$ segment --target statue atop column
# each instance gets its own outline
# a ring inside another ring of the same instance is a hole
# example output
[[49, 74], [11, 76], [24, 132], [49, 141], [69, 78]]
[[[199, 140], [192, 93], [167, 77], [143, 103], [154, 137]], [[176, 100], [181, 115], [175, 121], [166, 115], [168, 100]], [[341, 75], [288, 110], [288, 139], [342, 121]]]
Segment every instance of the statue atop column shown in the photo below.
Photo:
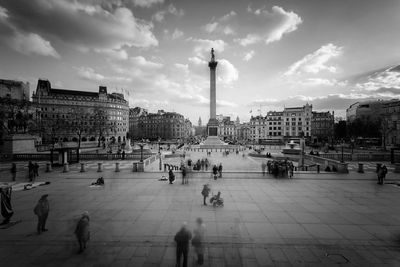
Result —
[[215, 61], [215, 57], [214, 50], [212, 47], [211, 52], [211, 61]]

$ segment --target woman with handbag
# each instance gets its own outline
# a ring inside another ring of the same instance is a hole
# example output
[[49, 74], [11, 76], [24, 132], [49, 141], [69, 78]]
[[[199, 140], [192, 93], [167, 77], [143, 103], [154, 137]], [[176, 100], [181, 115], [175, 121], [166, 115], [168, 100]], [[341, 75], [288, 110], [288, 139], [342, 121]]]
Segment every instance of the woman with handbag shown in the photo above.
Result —
[[197, 261], [198, 264], [201, 265], [204, 263], [204, 244], [205, 224], [204, 226], [203, 221], [201, 218], [197, 218], [196, 223], [197, 223], [197, 227], [193, 230], [194, 235], [192, 240], [192, 244], [194, 248], [197, 255], [198, 260]]

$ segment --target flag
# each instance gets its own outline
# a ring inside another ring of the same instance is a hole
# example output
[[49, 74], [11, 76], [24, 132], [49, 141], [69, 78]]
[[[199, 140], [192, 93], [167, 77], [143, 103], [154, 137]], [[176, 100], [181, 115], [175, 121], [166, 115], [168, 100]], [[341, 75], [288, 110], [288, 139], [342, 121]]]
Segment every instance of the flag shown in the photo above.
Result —
[[252, 113], [252, 111], [251, 109], [249, 113]]

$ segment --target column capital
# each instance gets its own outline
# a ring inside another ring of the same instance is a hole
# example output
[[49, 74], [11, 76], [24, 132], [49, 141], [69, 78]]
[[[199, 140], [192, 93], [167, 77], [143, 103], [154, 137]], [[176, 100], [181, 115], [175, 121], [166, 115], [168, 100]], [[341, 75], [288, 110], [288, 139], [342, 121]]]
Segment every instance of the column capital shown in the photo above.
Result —
[[210, 61], [208, 65], [210, 69], [215, 70], [217, 66], [218, 62], [219, 61]]

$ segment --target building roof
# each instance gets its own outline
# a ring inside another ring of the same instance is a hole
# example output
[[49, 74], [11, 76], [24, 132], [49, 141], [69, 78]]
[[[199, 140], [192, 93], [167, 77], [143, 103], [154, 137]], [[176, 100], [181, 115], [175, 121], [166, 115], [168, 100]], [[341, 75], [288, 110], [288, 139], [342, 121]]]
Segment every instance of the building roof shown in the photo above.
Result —
[[59, 95], [74, 95], [85, 96], [94, 97], [98, 97], [99, 94], [96, 92], [81, 91], [75, 90], [60, 89], [56, 89], [52, 88], [51, 90], [50, 88], [50, 94]]

